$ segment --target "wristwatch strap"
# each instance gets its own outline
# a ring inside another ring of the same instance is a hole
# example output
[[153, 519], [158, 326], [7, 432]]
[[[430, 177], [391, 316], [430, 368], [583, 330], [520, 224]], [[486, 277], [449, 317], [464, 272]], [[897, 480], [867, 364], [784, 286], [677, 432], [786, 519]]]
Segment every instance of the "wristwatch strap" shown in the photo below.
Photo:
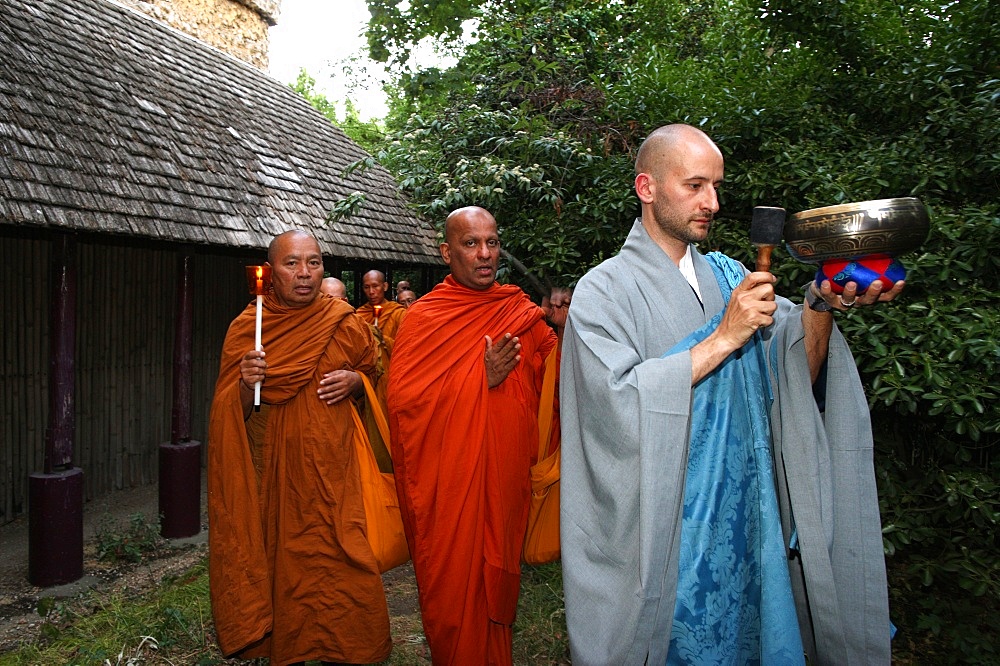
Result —
[[804, 299], [806, 304], [813, 310], [819, 312], [828, 312], [834, 309], [831, 305], [826, 302], [823, 298], [816, 294], [812, 288], [813, 283], [812, 282], [805, 284], [805, 295]]

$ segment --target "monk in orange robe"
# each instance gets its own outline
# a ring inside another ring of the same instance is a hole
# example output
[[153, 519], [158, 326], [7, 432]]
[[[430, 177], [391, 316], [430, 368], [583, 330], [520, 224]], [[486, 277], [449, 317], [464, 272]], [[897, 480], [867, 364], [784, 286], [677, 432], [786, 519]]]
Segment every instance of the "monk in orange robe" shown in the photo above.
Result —
[[[369, 330], [346, 302], [318, 294], [324, 268], [318, 242], [305, 232], [293, 231], [276, 237], [268, 250], [274, 290], [264, 298], [261, 352], [254, 349], [256, 306], [251, 305], [233, 321], [227, 334], [211, 413], [208, 450], [210, 591], [217, 635], [222, 653], [247, 658], [267, 656], [274, 665], [316, 660], [370, 664], [385, 659], [391, 651], [388, 611], [378, 567], [365, 536], [366, 526], [358, 463], [352, 444], [354, 433], [350, 399], [363, 390], [359, 373], [374, 374], [374, 343]], [[253, 413], [254, 384], [259, 381], [267, 419], [255, 440], [248, 436], [248, 418]]]
[[[382, 271], [370, 270], [362, 277], [362, 287], [368, 302], [356, 309], [356, 314], [371, 326], [377, 343], [376, 360], [376, 377], [373, 385], [383, 413], [387, 410], [387, 376], [389, 371], [395, 337], [407, 311], [406, 307], [385, 298], [389, 286]], [[388, 473], [393, 472], [393, 464], [387, 446], [379, 433], [371, 406], [365, 404], [362, 415], [380, 471]]]
[[452, 274], [410, 308], [397, 337], [389, 379], [389, 415], [396, 480], [404, 526], [417, 579], [424, 628], [434, 664], [512, 664], [512, 631], [520, 585], [520, 563], [530, 494], [529, 469], [538, 450], [537, 418], [545, 358], [556, 347], [556, 336], [544, 321], [544, 313], [517, 287], [495, 283], [500, 246], [495, 218], [483, 208], [467, 207], [448, 216], [441, 253]]
[[407, 311], [405, 307], [391, 300], [384, 298], [389, 286], [385, 279], [384, 274], [376, 270], [371, 270], [362, 277], [362, 288], [368, 300], [365, 304], [356, 309], [356, 313], [365, 321], [377, 328], [391, 353], [393, 342]]

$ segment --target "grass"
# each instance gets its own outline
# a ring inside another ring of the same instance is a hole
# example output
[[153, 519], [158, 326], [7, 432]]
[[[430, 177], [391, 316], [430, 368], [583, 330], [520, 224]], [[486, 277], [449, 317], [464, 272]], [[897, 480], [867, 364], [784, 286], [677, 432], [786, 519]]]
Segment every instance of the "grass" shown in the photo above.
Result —
[[215, 643], [208, 594], [207, 560], [203, 560], [182, 575], [165, 579], [160, 587], [144, 595], [133, 595], [127, 589], [107, 595], [91, 591], [75, 599], [61, 601], [41, 609], [44, 619], [37, 638], [17, 651], [0, 656], [2, 666], [56, 664], [88, 666], [94, 664], [130, 665], [147, 664], [221, 664], [222, 658]]
[[[181, 575], [164, 580], [156, 590], [142, 595], [131, 594], [128, 590], [104, 595], [91, 591], [75, 599], [46, 603], [39, 609], [44, 618], [38, 636], [15, 652], [0, 655], [0, 666], [29, 666], [59, 664], [86, 666], [136, 666], [148, 664], [196, 664], [202, 666], [225, 663], [216, 642], [211, 616], [208, 585], [207, 558]], [[559, 563], [537, 567], [525, 566], [518, 619], [514, 629], [514, 661], [518, 664], [569, 664]], [[385, 665], [410, 666], [430, 664], [418, 611], [392, 614], [393, 653]], [[394, 583], [401, 593], [416, 594], [412, 579]]]
[[[75, 599], [45, 604], [38, 610], [45, 617], [37, 636], [17, 651], [0, 655], [0, 666], [48, 666], [52, 664], [116, 666], [136, 666], [149, 664], [206, 665], [227, 663], [219, 652], [211, 619], [206, 558], [182, 574], [165, 580], [156, 590], [140, 595], [125, 591], [102, 595], [93, 590]], [[514, 629], [514, 664], [560, 666], [570, 664], [559, 562], [535, 567], [524, 566], [518, 616]], [[415, 600], [415, 585], [411, 575], [387, 578], [387, 594], [390, 598], [393, 651], [385, 666], [428, 666], [430, 661]], [[934, 639], [925, 632], [902, 632], [893, 643], [894, 664], [948, 663]], [[912, 621], [900, 606], [896, 595], [893, 616], [898, 624], [909, 625]], [[409, 606], [393, 604], [404, 596]], [[240, 664], [266, 663], [262, 660]]]
[[569, 664], [568, 638], [562, 588], [561, 566], [558, 562], [539, 566], [523, 565], [522, 570], [522, 582], [518, 608], [518, 614], [514, 629], [514, 660], [515, 664], [550, 665]]

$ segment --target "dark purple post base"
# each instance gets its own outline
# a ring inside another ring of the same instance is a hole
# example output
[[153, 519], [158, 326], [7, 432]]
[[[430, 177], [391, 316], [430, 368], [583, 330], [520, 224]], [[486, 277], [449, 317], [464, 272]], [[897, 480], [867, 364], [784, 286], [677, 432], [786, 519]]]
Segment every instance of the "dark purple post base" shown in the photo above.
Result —
[[83, 522], [84, 478], [82, 469], [74, 467], [65, 471], [46, 474], [38, 473], [29, 475], [29, 562], [28, 579], [31, 584], [40, 587], [48, 587], [77, 581], [83, 574]]
[[199, 534], [201, 526], [201, 444], [197, 441], [192, 440], [181, 443], [162, 443], [159, 449], [159, 508], [161, 523], [160, 535], [167, 539], [189, 537]]

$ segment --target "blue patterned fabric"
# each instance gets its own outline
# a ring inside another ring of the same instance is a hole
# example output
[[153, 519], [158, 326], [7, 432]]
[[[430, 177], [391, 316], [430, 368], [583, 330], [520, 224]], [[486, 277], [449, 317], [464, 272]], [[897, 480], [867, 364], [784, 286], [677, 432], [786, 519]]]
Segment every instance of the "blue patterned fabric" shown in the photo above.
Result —
[[[692, 406], [690, 447], [685, 488], [676, 607], [666, 664], [738, 664], [775, 666], [805, 663], [787, 565], [774, 482], [768, 411], [772, 397], [760, 334], [744, 345], [695, 387]], [[715, 272], [726, 303], [745, 275], [740, 264], [718, 253], [706, 255]], [[664, 356], [685, 351], [707, 337], [720, 323], [722, 313], [673, 347]]]

